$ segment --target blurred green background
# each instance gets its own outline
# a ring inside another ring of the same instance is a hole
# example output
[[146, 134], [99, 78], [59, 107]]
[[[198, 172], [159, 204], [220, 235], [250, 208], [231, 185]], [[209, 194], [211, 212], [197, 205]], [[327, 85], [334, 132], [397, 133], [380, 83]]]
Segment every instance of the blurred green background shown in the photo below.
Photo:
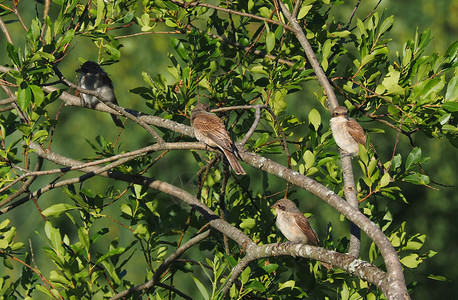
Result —
[[[394, 224], [399, 225], [399, 220], [407, 220], [407, 231], [412, 234], [423, 233], [427, 236], [424, 252], [430, 249], [439, 252], [436, 256], [422, 264], [415, 274], [406, 271], [407, 281], [418, 280], [420, 286], [414, 292], [414, 299], [429, 299], [433, 298], [458, 299], [458, 291], [454, 288], [458, 275], [458, 232], [457, 228], [458, 198], [455, 189], [457, 178], [458, 155], [456, 149], [445, 141], [432, 141], [417, 133], [414, 137], [414, 143], [423, 149], [423, 155], [432, 158], [422, 166], [435, 183], [431, 188], [407, 185], [403, 189], [409, 204], [397, 202], [387, 202], [393, 212]], [[429, 1], [425, 0], [383, 0], [378, 9], [379, 14], [395, 15], [395, 22], [390, 34], [393, 40], [389, 45], [392, 58], [406, 40], [414, 38], [416, 31], [421, 32], [430, 27], [434, 38], [429, 51], [444, 53], [448, 45], [458, 38], [458, 0]], [[153, 77], [160, 72], [167, 77], [167, 52], [171, 52], [167, 34], [151, 34], [121, 40], [121, 61], [113, 65], [104, 67], [113, 80], [119, 104], [124, 107], [149, 112], [143, 100], [128, 90], [143, 85], [142, 72], [146, 72]], [[92, 149], [83, 139], [93, 140], [99, 134], [111, 141], [116, 141], [118, 132], [112, 125], [109, 115], [82, 108], [70, 107], [59, 108], [60, 103], [56, 102], [48, 109], [54, 117], [60, 109], [59, 124], [54, 134], [53, 150], [71, 157], [79, 158], [92, 154]], [[163, 170], [160, 174], [147, 174], [185, 188], [188, 192], [195, 189], [194, 177], [198, 167], [190, 153], [178, 152], [169, 155], [169, 160], [175, 158], [181, 163], [165, 168], [155, 166], [154, 170]], [[321, 237], [326, 234], [326, 224], [331, 221], [337, 234], [347, 234], [347, 226], [339, 221], [339, 214], [322, 202], [304, 191], [298, 190], [295, 199], [307, 198], [307, 211], [314, 213], [312, 223]], [[12, 226], [17, 227], [17, 239], [25, 242], [29, 237], [34, 245], [42, 241], [35, 229], [42, 219], [32, 201], [2, 217], [11, 219]], [[75, 82], [77, 78], [74, 71], [80, 62], [79, 58], [97, 60], [98, 48], [88, 39], [76, 38], [69, 55], [60, 63], [60, 69], [67, 78]], [[295, 113], [301, 121], [307, 121], [307, 112], [312, 108], [317, 108], [325, 119], [329, 115], [312, 94], [320, 88], [311, 82], [304, 84], [304, 90], [288, 97], [288, 110]], [[148, 145], [152, 141], [144, 131], [128, 121], [118, 143], [128, 151]], [[395, 133], [387, 130], [387, 134], [371, 136], [384, 161], [391, 157], [392, 142], [396, 137]], [[336, 19], [346, 22], [357, 0], [349, 1], [333, 10]], [[21, 1], [19, 8], [26, 23], [35, 16], [35, 5], [30, 1]], [[23, 31], [17, 22], [7, 24], [17, 47], [24, 44]], [[99, 178], [83, 184], [95, 192], [104, 192], [109, 180]], [[355, 16], [362, 19], [369, 13], [378, 1], [363, 1]], [[53, 191], [40, 198], [40, 207], [45, 208], [61, 196], [60, 191]], [[0, 64], [4, 65], [8, 60], [6, 54], [6, 38], [0, 33]], [[402, 138], [398, 150], [404, 157], [410, 152], [411, 148], [407, 139]], [[450, 281], [440, 282], [426, 278], [430, 274], [444, 275]], [[122, 232], [113, 231], [103, 238], [123, 240]], [[120, 212], [112, 207], [104, 213], [119, 216]], [[38, 264], [40, 264], [40, 249], [34, 249]], [[68, 225], [63, 218], [61, 230], [65, 232]], [[14, 271], [3, 268], [2, 273], [14, 275]], [[362, 126], [369, 129], [372, 123], [361, 121]], [[183, 160], [188, 161], [189, 168], [182, 170]], [[136, 282], [141, 283], [144, 274], [139, 274]], [[6, 16], [3, 21], [13, 20], [13, 16]], [[7, 97], [0, 90], [0, 99]], [[38, 186], [45, 181], [37, 181], [34, 186]], [[43, 6], [38, 5], [36, 10], [41, 11]], [[304, 110], [303, 116], [296, 113]], [[155, 31], [162, 31], [159, 25]], [[39, 266], [46, 270], [44, 263]], [[44, 169], [53, 167], [47, 164]], [[125, 188], [123, 183], [117, 187]], [[363, 236], [363, 242], [368, 240]]]

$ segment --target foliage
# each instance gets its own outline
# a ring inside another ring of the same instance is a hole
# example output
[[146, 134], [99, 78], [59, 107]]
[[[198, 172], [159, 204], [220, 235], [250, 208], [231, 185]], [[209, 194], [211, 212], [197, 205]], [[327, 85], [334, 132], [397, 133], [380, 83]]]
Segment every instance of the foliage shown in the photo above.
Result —
[[[305, 82], [315, 82], [317, 78], [296, 37], [287, 27], [278, 7], [270, 1], [255, 0], [214, 4], [174, 1], [89, 1], [88, 5], [75, 0], [61, 0], [51, 2], [48, 13], [41, 4], [36, 4], [43, 12], [23, 21], [23, 42], [10, 41], [1, 46], [10, 59], [2, 64], [0, 80], [9, 98], [14, 98], [24, 118], [11, 106], [0, 114], [1, 150], [0, 210], [4, 214], [23, 209], [22, 203], [33, 200], [43, 219], [35, 230], [41, 241], [40, 247], [26, 248], [26, 240], [15, 241], [16, 230], [5, 217], [0, 224], [0, 255], [6, 268], [17, 269], [16, 276], [1, 275], [0, 286], [2, 300], [45, 296], [58, 299], [77, 299], [108, 298], [159, 276], [154, 286], [134, 291], [129, 297], [165, 298], [169, 295], [194, 298], [215, 299], [223, 298], [229, 279], [243, 259], [245, 250], [226, 233], [215, 233], [193, 247], [197, 249], [184, 259], [176, 258], [162, 274], [158, 271], [167, 258], [210, 225], [210, 220], [190, 206], [179, 204], [163, 191], [138, 182], [138, 177], [163, 180], [184, 189], [166, 169], [186, 169], [195, 174], [191, 193], [219, 216], [258, 244], [276, 243], [278, 238], [269, 206], [283, 195], [300, 201], [302, 187], [294, 187], [284, 178], [273, 178], [266, 169], [245, 167], [250, 175], [242, 177], [231, 176], [227, 166], [214, 159], [220, 157], [216, 151], [199, 151], [190, 146], [175, 156], [176, 149], [149, 150], [121, 162], [135, 147], [127, 142], [120, 143], [102, 135], [85, 139], [93, 151], [89, 157], [79, 156], [75, 162], [105, 166], [113, 162], [110, 172], [122, 175], [103, 183], [103, 190], [77, 185], [80, 181], [87, 184], [103, 173], [95, 173], [89, 164], [79, 167], [84, 176], [68, 168], [77, 166], [73, 161], [60, 170], [47, 163], [43, 169], [32, 145], [67, 155], [54, 146], [66, 143], [55, 139], [54, 132], [64, 121], [55, 112], [68, 88], [56, 84], [56, 68], [65, 61], [72, 48], [77, 52], [79, 41], [90, 40], [97, 49], [99, 64], [116, 65], [123, 57], [121, 36], [141, 47], [142, 40], [133, 37], [143, 32], [145, 40], [156, 31], [168, 31], [171, 49], [168, 68], [154, 74], [137, 70], [143, 80], [128, 92], [142, 98], [147, 107], [145, 114], [188, 125], [189, 111], [199, 101], [209, 102], [213, 107], [252, 106], [220, 114], [235, 140], [240, 140], [249, 130], [256, 118], [255, 105], [262, 105], [260, 123], [243, 148], [282, 164], [322, 184], [340, 196], [344, 195], [344, 182], [338, 150], [328, 126], [327, 97], [323, 92], [311, 99], [323, 108], [306, 110], [309, 104], [291, 98], [303, 89]], [[392, 138], [379, 157], [393, 157], [381, 162], [388, 174], [378, 168], [375, 149], [361, 147], [355, 177], [360, 210], [383, 231], [393, 244], [404, 267], [414, 271], [420, 264], [437, 253], [421, 249], [427, 237], [423, 233], [408, 234], [409, 219], [394, 224], [388, 205], [379, 199], [410, 203], [403, 191], [405, 184], [429, 186], [431, 180], [422, 167], [434, 153], [423, 153], [421, 147], [413, 143], [412, 136], [423, 132], [430, 140], [444, 140], [457, 148], [458, 75], [457, 70], [458, 42], [452, 43], [443, 55], [427, 53], [426, 48], [431, 42], [431, 32], [426, 30], [405, 43], [402, 50], [391, 58], [389, 32], [395, 26], [395, 18], [376, 11], [368, 16], [356, 16], [352, 22], [336, 19], [333, 13], [342, 1], [308, 1], [301, 2], [297, 17], [327, 77], [355, 119], [373, 120], [370, 137], [377, 148], [376, 134], [385, 133]], [[300, 297], [356, 299], [360, 297], [373, 299], [384, 297], [380, 289], [356, 276], [340, 269], [326, 270], [315, 260], [270, 257], [257, 260], [246, 266], [228, 292], [230, 298], [257, 297], [286, 299]], [[331, 224], [322, 245], [327, 249], [345, 253], [349, 248], [348, 236], [335, 236], [333, 228], [347, 224]], [[162, 127], [156, 124], [154, 128], [167, 143], [193, 141], [180, 131]], [[385, 270], [379, 247], [371, 241], [360, 257]], [[22, 23], [21, 10], [12, 3], [0, 3], [0, 16]], [[412, 143], [411, 151], [401, 153], [398, 148], [400, 134]], [[47, 191], [60, 189], [46, 208], [39, 204]], [[120, 135], [142, 134], [140, 127], [127, 127]], [[50, 261], [54, 265], [45, 273], [39, 269]], [[38, 251], [44, 263], [31, 260]], [[284, 1], [292, 12], [294, 1]], [[57, 85], [59, 90], [49, 91], [48, 85]], [[446, 280], [439, 275], [430, 275], [431, 279]], [[132, 61], [131, 66], [141, 66], [142, 61]], [[86, 142], [77, 139], [80, 148]], [[315, 220], [322, 228], [324, 220]]]

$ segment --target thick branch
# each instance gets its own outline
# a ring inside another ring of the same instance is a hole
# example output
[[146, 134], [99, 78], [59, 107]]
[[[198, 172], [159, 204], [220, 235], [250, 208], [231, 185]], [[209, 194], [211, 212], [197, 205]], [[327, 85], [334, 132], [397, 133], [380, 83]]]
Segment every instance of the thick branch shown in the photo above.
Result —
[[[394, 260], [399, 262], [396, 253], [393, 259], [390, 249], [392, 247], [389, 241], [379, 228], [357, 210], [353, 208], [345, 201], [323, 186], [319, 183], [311, 179], [263, 157], [258, 156], [247, 151], [242, 151], [241, 155], [245, 162], [262, 170], [282, 178], [317, 195], [346, 216], [353, 222], [361, 227], [377, 245], [380, 249], [385, 259], [388, 271], [393, 269]], [[165, 182], [141, 176], [133, 176], [114, 171], [101, 170], [101, 167], [90, 166], [80, 170], [90, 173], [97, 173], [98, 175], [150, 187], [179, 198], [204, 216], [212, 227], [225, 234], [236, 242], [245, 249], [255, 246], [251, 239], [239, 230], [218, 217], [216, 214], [191, 194]], [[40, 156], [55, 163], [67, 166], [74, 166], [80, 164], [80, 162], [43, 149], [36, 144], [30, 145], [36, 152]], [[340, 264], [331, 257], [328, 257], [327, 250], [323, 249], [316, 253], [317, 256], [306, 256], [321, 260], [325, 262], [330, 262], [334, 265], [344, 268], [349, 267], [344, 263]], [[389, 296], [392, 289], [391, 285], [397, 283], [388, 276], [380, 286], [391, 287], [384, 289]]]
[[[190, 205], [193, 209], [197, 211], [209, 222], [210, 226], [223, 233], [239, 244], [243, 249], [250, 245], [254, 244], [250, 238], [238, 229], [225, 221], [220, 219], [213, 211], [201, 202], [193, 195], [177, 187], [162, 181], [147, 177], [130, 175], [115, 171], [102, 170], [102, 167], [91, 166], [91, 167], [82, 168], [81, 171], [89, 173], [95, 173], [101, 176], [111, 178], [141, 185], [164, 192], [177, 198]], [[79, 161], [69, 158], [63, 156], [54, 152], [42, 149], [38, 144], [32, 143], [30, 148], [34, 149], [39, 156], [58, 164], [66, 166], [74, 166], [80, 164]]]
[[[357, 192], [354, 179], [351, 160], [353, 159], [342, 151], [341, 152], [342, 172], [344, 180], [344, 193], [346, 201], [353, 207], [356, 209], [359, 209], [359, 202], [357, 198]], [[361, 238], [361, 234], [360, 230], [354, 223], [350, 223], [350, 245], [349, 249], [348, 254], [356, 258], [360, 255]]]
[[[306, 55], [312, 66], [320, 84], [323, 88], [327, 97], [329, 106], [331, 111], [334, 108], [339, 105], [336, 96], [328, 79], [315, 55], [313, 50], [297, 20], [293, 14], [292, 16], [282, 1], [276, 0], [278, 1], [283, 13], [294, 29], [293, 32], [303, 48]], [[359, 202], [357, 199], [356, 190], [353, 175], [352, 167], [350, 159], [345, 159], [341, 154], [344, 182], [344, 187], [345, 197], [350, 204], [355, 208], [358, 209]], [[351, 233], [349, 253], [355, 257], [359, 257], [360, 247], [360, 230], [352, 224], [350, 224], [350, 231]]]
[[256, 260], [269, 257], [284, 256], [301, 257], [314, 259], [329, 263], [349, 273], [374, 284], [378, 287], [385, 293], [389, 289], [385, 280], [387, 274], [370, 263], [350, 256], [350, 255], [324, 249], [324, 248], [301, 244], [285, 243], [280, 244], [269, 244], [257, 246], [252, 246], [247, 248], [245, 257], [233, 268], [232, 275], [223, 290], [226, 294], [235, 280], [241, 274], [248, 264]]
[[353, 207], [347, 202], [317, 181], [285, 167], [269, 159], [254, 154], [247, 151], [241, 151], [240, 154], [243, 160], [248, 164], [254, 167], [274, 175], [287, 181], [312, 193], [320, 198], [333, 207], [361, 229], [371, 238], [380, 250], [385, 262], [388, 273], [387, 279], [392, 287], [386, 295], [388, 299], [407, 299], [409, 298], [405, 284], [405, 281], [400, 262], [396, 252], [389, 240], [380, 229], [357, 209]]

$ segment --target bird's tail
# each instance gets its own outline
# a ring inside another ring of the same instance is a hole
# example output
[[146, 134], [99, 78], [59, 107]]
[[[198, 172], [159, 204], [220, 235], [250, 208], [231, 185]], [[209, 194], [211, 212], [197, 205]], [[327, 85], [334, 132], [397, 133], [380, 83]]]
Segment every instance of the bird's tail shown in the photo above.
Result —
[[238, 161], [236, 157], [232, 152], [224, 148], [222, 149], [226, 157], [234, 171], [237, 175], [245, 175], [246, 173], [245, 171]]
[[121, 120], [117, 115], [113, 114], [111, 114], [111, 116], [116, 126], [121, 127], [119, 128], [124, 128], [124, 126]]

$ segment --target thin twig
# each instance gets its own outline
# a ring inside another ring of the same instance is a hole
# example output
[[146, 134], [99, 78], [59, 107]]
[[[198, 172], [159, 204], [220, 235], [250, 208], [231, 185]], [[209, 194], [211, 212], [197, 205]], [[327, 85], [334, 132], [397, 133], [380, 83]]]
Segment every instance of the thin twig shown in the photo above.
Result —
[[205, 3], [197, 2], [185, 2], [173, 0], [171, 0], [171, 2], [184, 7], [194, 6], [195, 7], [197, 6], [206, 7], [217, 10], [232, 14], [238, 15], [258, 20], [265, 22], [274, 24], [282, 27], [290, 31], [294, 31], [294, 29], [289, 26], [278, 21], [273, 20], [268, 18], [262, 17], [255, 15], [234, 10], [220, 7], [213, 5]]
[[358, 9], [361, 2], [361, 0], [358, 0], [350, 16], [349, 21], [348, 21], [346, 26], [343, 28], [348, 29], [357, 10]]
[[9, 32], [7, 28], [5, 23], [3, 21], [1, 17], [0, 18], [0, 27], [5, 35], [6, 38], [9, 43], [14, 45], [13, 41]]
[[255, 119], [251, 127], [248, 132], [247, 132], [243, 138], [239, 143], [242, 146], [244, 146], [251, 137], [255, 131], [260, 121], [261, 113], [261, 106], [255, 106]]
[[145, 283], [131, 288], [123, 291], [117, 294], [110, 298], [110, 300], [115, 300], [127, 296], [132, 293], [148, 289], [154, 286], [159, 284], [159, 279], [160, 275], [164, 272], [173, 261], [178, 258], [188, 249], [197, 244], [201, 241], [209, 237], [210, 235], [210, 230], [205, 231], [205, 232], [198, 235], [194, 237], [177, 249], [158, 267], [154, 274], [152, 279]]

